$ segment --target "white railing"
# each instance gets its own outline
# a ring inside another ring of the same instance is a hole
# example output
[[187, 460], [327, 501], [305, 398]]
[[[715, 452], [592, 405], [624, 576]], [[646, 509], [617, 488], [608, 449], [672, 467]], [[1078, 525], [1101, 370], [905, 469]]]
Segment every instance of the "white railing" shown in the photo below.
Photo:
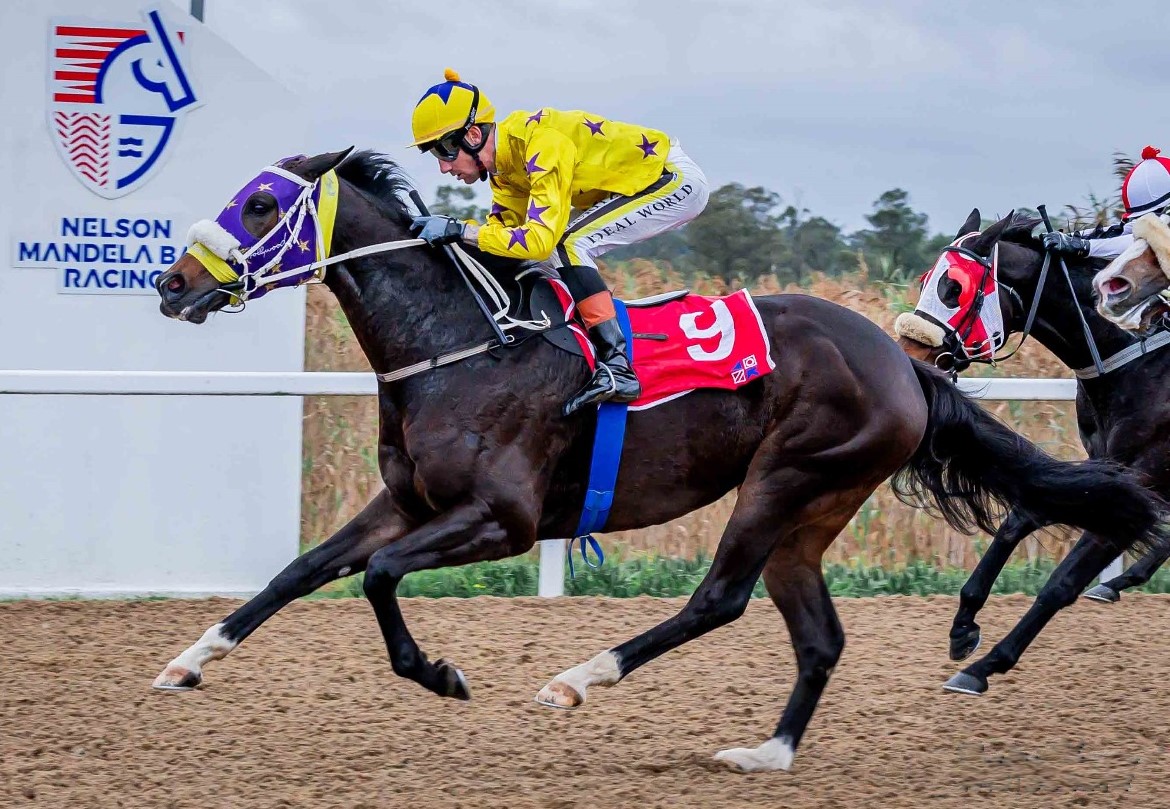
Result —
[[[370, 373], [314, 372], [74, 371], [13, 370], [0, 372], [0, 394], [60, 395], [179, 395], [220, 396], [303, 396], [372, 395], [377, 393], [377, 379]], [[1043, 401], [1075, 400], [1077, 383], [1071, 379], [960, 379], [960, 388], [978, 398], [989, 400], [1015, 400]], [[539, 595], [552, 597], [564, 595], [565, 540], [544, 540], [540, 550]], [[1102, 573], [1103, 580], [1118, 575], [1123, 567], [1119, 558]]]
[[[320, 395], [371, 395], [377, 393], [377, 381], [372, 373], [323, 372], [90, 371], [0, 370], [0, 394], [132, 395], [295, 396]], [[960, 388], [980, 398], [991, 400], [1075, 400], [1076, 382], [1071, 379], [983, 379], [965, 378], [960, 380]]]

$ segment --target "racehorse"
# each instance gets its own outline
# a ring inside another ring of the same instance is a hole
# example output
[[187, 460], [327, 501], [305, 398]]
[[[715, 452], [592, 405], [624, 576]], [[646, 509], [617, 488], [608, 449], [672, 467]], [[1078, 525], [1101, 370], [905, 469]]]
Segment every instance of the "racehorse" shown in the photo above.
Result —
[[[1161, 344], [1145, 344], [1100, 316], [1093, 309], [1092, 278], [1102, 262], [1082, 259], [1067, 260], [1068, 278], [1031, 236], [1040, 219], [1009, 215], [980, 233], [981, 216], [976, 208], [961, 228], [954, 243], [985, 262], [965, 265], [999, 289], [986, 288], [983, 295], [962, 299], [963, 255], [947, 247], [938, 266], [924, 277], [924, 297], [931, 293], [955, 310], [956, 322], [977, 322], [981, 305], [998, 305], [1004, 328], [1000, 341], [1014, 334], [1033, 336], [1077, 375], [1077, 421], [1082, 443], [1090, 458], [1110, 459], [1140, 473], [1149, 486], [1163, 496], [1170, 494], [1170, 443], [1166, 431], [1170, 426], [1170, 407], [1161, 393], [1170, 367], [1170, 352], [1159, 351]], [[1003, 523], [963, 589], [950, 635], [950, 655], [955, 661], [969, 657], [980, 644], [980, 628], [974, 619], [988, 598], [993, 583], [1018, 543], [1040, 526], [1026, 514], [1014, 509]], [[990, 361], [994, 346], [980, 345], [961, 329], [931, 330], [898, 321], [899, 342], [910, 355], [959, 372], [975, 361]], [[1087, 591], [1086, 596], [1098, 601], [1117, 602], [1122, 590], [1146, 583], [1170, 555], [1170, 547], [1153, 547], [1122, 574]], [[1049, 586], [1070, 595], [1100, 570], [1087, 562], [1076, 571], [1066, 569], [1054, 573]], [[1050, 609], [1063, 606], [1042, 593], [1038, 602], [1047, 601]], [[1094, 360], [1094, 349], [1102, 360], [1100, 370]], [[985, 677], [984, 667], [979, 665], [974, 675]]]
[[[723, 750], [716, 757], [739, 770], [787, 769], [842, 650], [845, 639], [821, 572], [821, 555], [875, 488], [893, 475], [901, 495], [914, 504], [932, 504], [957, 529], [989, 528], [1000, 507], [1017, 506], [1042, 523], [1067, 523], [1095, 532], [1109, 557], [1136, 541], [1163, 542], [1156, 523], [1164, 505], [1126, 472], [1104, 463], [1056, 461], [968, 400], [938, 370], [909, 358], [877, 325], [850, 310], [807, 295], [778, 295], [755, 299], [778, 359], [778, 368], [734, 392], [702, 389], [629, 417], [616, 494], [605, 530], [627, 530], [661, 523], [699, 508], [738, 487], [738, 500], [705, 578], [677, 616], [554, 677], [536, 696], [542, 704], [566, 708], [581, 705], [591, 686], [611, 686], [658, 656], [741, 616], [760, 575], [790, 631], [799, 673], [774, 735], [758, 747]], [[585, 497], [596, 413], [560, 416], [560, 402], [586, 380], [586, 363], [541, 339], [535, 339], [379, 385], [379, 463], [385, 489], [340, 531], [287, 566], [262, 592], [214, 626], [165, 668], [154, 685], [185, 690], [200, 684], [205, 663], [223, 657], [283, 606], [337, 578], [364, 570], [363, 589], [376, 615], [394, 672], [442, 696], [469, 699], [468, 681], [452, 663], [428, 660], [408, 631], [396, 597], [397, 585], [409, 572], [521, 555], [539, 539], [573, 536]], [[481, 341], [494, 333], [453, 266], [437, 252], [423, 247], [362, 256], [330, 267], [323, 281], [336, 296], [374, 370], [387, 374]], [[391, 240], [409, 243], [410, 214], [400, 196], [409, 189], [392, 161], [375, 153], [347, 151], [281, 161], [281, 171], [311, 188], [339, 181], [331, 251], [335, 256]], [[197, 324], [241, 297], [241, 282], [218, 278], [190, 251], [157, 280], [161, 313]], [[269, 192], [246, 190], [236, 198], [250, 240], [281, 233], [298, 210], [282, 210]]]

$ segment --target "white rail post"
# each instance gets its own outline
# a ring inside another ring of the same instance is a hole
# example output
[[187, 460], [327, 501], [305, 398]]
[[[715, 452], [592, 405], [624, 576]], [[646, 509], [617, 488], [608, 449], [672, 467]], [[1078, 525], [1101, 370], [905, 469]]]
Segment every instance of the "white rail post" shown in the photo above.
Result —
[[1120, 575], [1124, 570], [1124, 557], [1122, 554], [1109, 564], [1100, 574], [1099, 582], [1103, 583], [1112, 579]]
[[566, 540], [562, 539], [540, 541], [540, 552], [538, 594], [541, 597], [559, 597], [564, 595], [564, 572], [566, 548]]

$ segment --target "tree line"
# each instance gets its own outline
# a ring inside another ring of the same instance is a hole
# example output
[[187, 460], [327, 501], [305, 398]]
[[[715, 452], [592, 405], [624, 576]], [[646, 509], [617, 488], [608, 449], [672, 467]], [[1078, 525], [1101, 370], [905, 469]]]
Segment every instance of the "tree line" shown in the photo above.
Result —
[[[606, 260], [646, 259], [668, 263], [686, 279], [701, 275], [720, 278], [728, 287], [750, 285], [761, 276], [772, 273], [781, 284], [803, 285], [815, 271], [831, 276], [856, 271], [864, 264], [872, 280], [904, 284], [927, 270], [954, 235], [931, 232], [927, 215], [912, 208], [909, 192], [897, 187], [878, 196], [865, 218], [868, 227], [849, 233], [805, 208], [785, 203], [779, 194], [763, 187], [729, 183], [713, 191], [703, 213], [682, 229], [663, 234], [638, 244], [613, 250], [605, 255]], [[1120, 194], [1104, 199], [1090, 195], [1083, 205], [1063, 205], [1061, 220], [1071, 222], [1074, 228], [1106, 225], [1119, 220]], [[431, 211], [483, 222], [487, 212], [475, 204], [475, 192], [468, 186], [441, 186]], [[1120, 153], [1113, 154], [1113, 169], [1120, 183], [1133, 162]]]

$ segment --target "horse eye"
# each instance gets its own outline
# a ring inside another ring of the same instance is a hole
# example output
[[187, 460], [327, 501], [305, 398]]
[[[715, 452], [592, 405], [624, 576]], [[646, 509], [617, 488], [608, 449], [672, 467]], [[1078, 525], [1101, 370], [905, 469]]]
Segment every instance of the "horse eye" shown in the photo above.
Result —
[[957, 281], [944, 274], [940, 279], [937, 286], [938, 297], [944, 304], [950, 308], [958, 308], [959, 304], [959, 298], [962, 287]]
[[256, 214], [262, 214], [266, 212], [269, 207], [267, 203], [260, 200], [249, 203], [248, 208], [248, 212]]

